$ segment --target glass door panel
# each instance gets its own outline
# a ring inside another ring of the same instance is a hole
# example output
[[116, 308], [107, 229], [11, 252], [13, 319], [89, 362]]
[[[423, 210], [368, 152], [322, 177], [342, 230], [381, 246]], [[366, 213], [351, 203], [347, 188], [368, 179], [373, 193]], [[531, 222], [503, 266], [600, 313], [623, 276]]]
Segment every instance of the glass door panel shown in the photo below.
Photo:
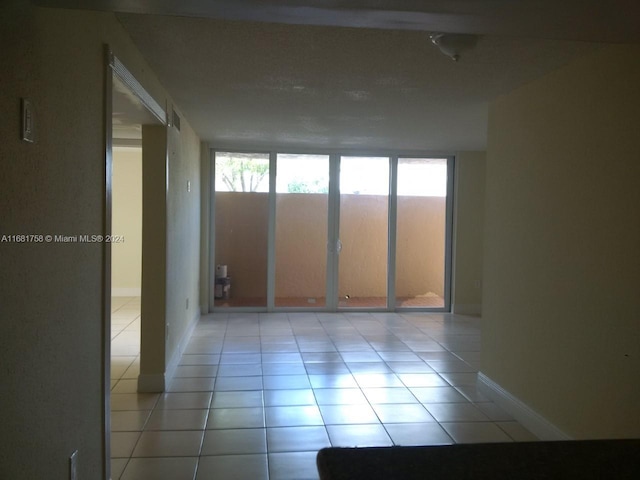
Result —
[[396, 280], [396, 307], [445, 307], [445, 257], [447, 194], [447, 158], [399, 158], [397, 175]]
[[340, 161], [339, 243], [338, 280], [338, 308], [385, 308], [387, 304], [388, 219], [389, 173], [389, 157], [369, 157], [341, 156]]
[[216, 275], [214, 293], [214, 306], [219, 307], [267, 307], [267, 278], [269, 195], [269, 154], [247, 153], [215, 152], [215, 253]]
[[275, 243], [275, 307], [324, 307], [326, 302], [328, 204], [329, 180], [329, 155], [318, 155], [277, 154], [276, 192]]

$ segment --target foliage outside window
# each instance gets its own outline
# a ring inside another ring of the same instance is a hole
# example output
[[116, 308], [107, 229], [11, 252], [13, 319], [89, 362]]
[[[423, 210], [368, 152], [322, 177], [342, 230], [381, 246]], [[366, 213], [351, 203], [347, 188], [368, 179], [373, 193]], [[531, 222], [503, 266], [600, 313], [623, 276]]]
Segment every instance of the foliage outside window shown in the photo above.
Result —
[[215, 187], [217, 191], [242, 192], [267, 192], [269, 187], [269, 157], [265, 154], [255, 154], [216, 152], [215, 169], [216, 184]]

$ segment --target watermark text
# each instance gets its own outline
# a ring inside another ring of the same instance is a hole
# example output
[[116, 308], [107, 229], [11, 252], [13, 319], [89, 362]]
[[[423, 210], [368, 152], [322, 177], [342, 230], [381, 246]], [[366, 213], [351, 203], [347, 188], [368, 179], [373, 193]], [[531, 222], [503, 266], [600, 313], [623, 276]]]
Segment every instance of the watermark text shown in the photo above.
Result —
[[122, 235], [79, 234], [72, 235], [64, 234], [0, 234], [0, 243], [124, 243], [126, 238]]

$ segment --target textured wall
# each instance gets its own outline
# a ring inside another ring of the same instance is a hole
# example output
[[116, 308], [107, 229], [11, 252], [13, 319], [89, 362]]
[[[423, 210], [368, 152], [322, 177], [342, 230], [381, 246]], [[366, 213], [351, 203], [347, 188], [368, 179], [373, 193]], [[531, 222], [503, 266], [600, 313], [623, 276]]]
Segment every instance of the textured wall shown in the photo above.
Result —
[[167, 278], [167, 204], [166, 195], [167, 173], [167, 127], [160, 125], [142, 125], [143, 192], [142, 287], [141, 310], [141, 345], [140, 374], [138, 384], [138, 391], [153, 391], [162, 390], [168, 358], [166, 344], [166, 328], [168, 288]]
[[167, 344], [167, 360], [171, 361], [179, 353], [179, 346], [190, 324], [199, 314], [200, 222], [200, 140], [183, 116], [180, 132], [170, 127], [168, 136], [169, 146], [169, 181], [167, 197], [167, 322], [169, 326]]
[[[0, 433], [0, 478], [68, 478], [68, 458], [76, 448], [79, 452], [79, 478], [101, 478], [103, 445], [102, 332], [104, 276], [102, 244], [49, 243], [45, 244], [5, 244], [0, 245], [0, 304], [3, 327], [0, 343], [1, 358]], [[0, 214], [2, 234], [19, 233], [75, 235], [104, 233], [103, 69], [102, 46], [104, 30], [116, 26], [113, 20], [102, 15], [69, 14], [23, 7], [18, 11], [4, 5], [0, 17], [0, 41], [4, 47], [0, 60], [2, 73], [0, 167]], [[36, 113], [37, 143], [29, 144], [19, 141], [19, 97], [30, 97]]]
[[[168, 96], [112, 14], [34, 8], [24, 0], [0, 6], [0, 42], [4, 47], [0, 60], [1, 108], [0, 129], [0, 234], [103, 234], [105, 221], [104, 99], [104, 69], [103, 46], [107, 42], [149, 92], [163, 105]], [[105, 401], [103, 355], [104, 293], [107, 289], [103, 259], [103, 244], [17, 244], [1, 243], [0, 248], [0, 316], [3, 330], [0, 339], [0, 426], [0, 478], [68, 478], [68, 458], [74, 450], [78, 449], [78, 479], [103, 479], [104, 428], [103, 415]], [[18, 134], [20, 97], [29, 97], [33, 102], [37, 127], [37, 144], [21, 143]], [[193, 272], [197, 282], [197, 262]]]
[[276, 194], [276, 280], [275, 293], [276, 297], [326, 297], [327, 231], [328, 196], [313, 194]]
[[640, 217], [637, 210], [640, 205], [640, 115], [640, 46], [619, 46], [602, 49], [497, 100], [491, 107], [487, 159], [482, 372], [573, 438], [640, 436], [640, 324], [637, 317], [640, 310]]
[[452, 301], [453, 311], [457, 313], [480, 314], [482, 301], [483, 251], [483, 235], [486, 157], [485, 152], [459, 152], [456, 157], [454, 214], [453, 297]]
[[343, 245], [339, 256], [338, 287], [338, 294], [341, 298], [347, 295], [354, 297], [372, 296], [379, 297], [386, 296], [387, 277], [388, 233], [387, 221], [388, 215], [388, 200], [386, 196], [345, 195], [340, 196], [340, 239]]
[[444, 293], [445, 248], [446, 206], [446, 197], [437, 197], [399, 196], [398, 200], [397, 213], [396, 292], [398, 297], [426, 295], [431, 293], [442, 297]]
[[228, 265], [228, 273], [232, 278], [232, 295], [239, 298], [254, 297], [266, 298], [267, 289], [266, 284], [267, 273], [268, 199], [268, 193], [254, 193], [216, 192], [215, 197], [215, 263]]

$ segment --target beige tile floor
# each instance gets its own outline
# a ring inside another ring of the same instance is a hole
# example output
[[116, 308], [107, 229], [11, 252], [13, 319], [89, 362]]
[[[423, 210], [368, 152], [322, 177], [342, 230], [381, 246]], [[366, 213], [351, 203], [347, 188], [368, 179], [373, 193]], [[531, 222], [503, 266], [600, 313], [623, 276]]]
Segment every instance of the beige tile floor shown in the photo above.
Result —
[[139, 298], [114, 298], [112, 320], [112, 478], [125, 480], [284, 479], [318, 479], [314, 455], [324, 446], [425, 445], [478, 442], [505, 442], [531, 440], [535, 437], [475, 389], [480, 347], [480, 319], [449, 314], [337, 313], [216, 314], [203, 317], [189, 342], [173, 380], [164, 394], [136, 394], [136, 380], [139, 370]]

